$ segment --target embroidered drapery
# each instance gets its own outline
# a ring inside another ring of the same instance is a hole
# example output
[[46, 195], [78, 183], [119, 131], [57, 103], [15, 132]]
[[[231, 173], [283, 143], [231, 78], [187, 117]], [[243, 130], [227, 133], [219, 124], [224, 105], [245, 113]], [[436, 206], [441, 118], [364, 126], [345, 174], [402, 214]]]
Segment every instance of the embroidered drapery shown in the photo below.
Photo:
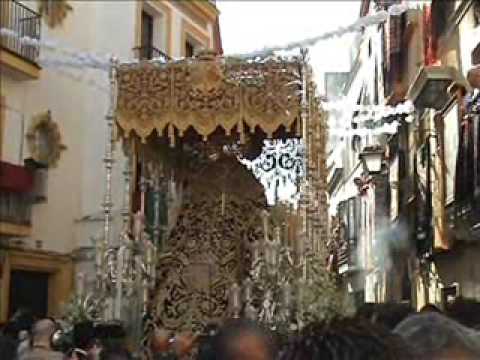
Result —
[[272, 59], [264, 61], [244, 61], [228, 60], [218, 57], [201, 57], [166, 64], [154, 61], [118, 65], [117, 72], [118, 100], [117, 105], [117, 122], [126, 137], [133, 132], [144, 141], [155, 131], [160, 136], [167, 135], [173, 143], [176, 136], [182, 137], [186, 131], [192, 129], [205, 139], [220, 128], [228, 137], [234, 130], [242, 142], [247, 131], [254, 132], [258, 128], [270, 138], [276, 131], [300, 132], [301, 86], [301, 60]]

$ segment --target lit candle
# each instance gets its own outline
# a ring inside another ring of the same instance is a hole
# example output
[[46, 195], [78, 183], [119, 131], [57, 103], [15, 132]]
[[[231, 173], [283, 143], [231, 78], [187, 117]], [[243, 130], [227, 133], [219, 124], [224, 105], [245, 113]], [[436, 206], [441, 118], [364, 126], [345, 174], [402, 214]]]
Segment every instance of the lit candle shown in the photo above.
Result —
[[301, 259], [302, 263], [303, 273], [302, 280], [306, 282], [307, 278], [307, 261], [305, 257], [305, 256], [302, 255]]
[[265, 209], [263, 212], [263, 219], [264, 237], [266, 243], [268, 240], [268, 213]]
[[281, 238], [280, 229], [281, 228], [277, 227], [275, 229], [275, 243], [276, 241], [277, 245], [280, 245], [281, 243]]
[[153, 256], [153, 246], [151, 242], [150, 241], [146, 241], [146, 262], [149, 266], [150, 265], [152, 264]]
[[96, 261], [97, 271], [102, 271], [98, 269], [102, 268], [101, 267], [103, 262], [102, 261], [102, 248], [99, 240], [97, 239], [95, 240], [97, 241], [96, 248]]
[[244, 285], [245, 293], [245, 299], [247, 303], [249, 303], [251, 299], [252, 295], [252, 286], [253, 286], [252, 282], [250, 278], [247, 278], [245, 281]]
[[289, 308], [291, 304], [291, 286], [287, 279], [287, 281], [284, 283], [283, 290], [284, 304], [286, 308]]
[[289, 224], [285, 223], [283, 224], [284, 228], [284, 245], [288, 247], [290, 247], [290, 241], [288, 225]]
[[302, 233], [299, 238], [299, 251], [300, 255], [303, 255], [304, 253], [305, 233]]
[[234, 311], [240, 308], [240, 292], [241, 290], [238, 284], [236, 283], [234, 283], [231, 288], [232, 306], [232, 308]]
[[297, 299], [298, 305], [299, 310], [302, 311], [303, 307], [304, 297], [305, 281], [302, 279], [300, 279], [298, 283]]
[[259, 257], [259, 243], [256, 239], [252, 244], [253, 260], [254, 264], [255, 263], [258, 261]]
[[144, 228], [144, 216], [139, 210], [134, 216], [134, 231], [133, 229], [134, 235], [134, 239], [136, 240], [140, 239], [143, 234]]
[[84, 289], [85, 281], [85, 275], [83, 272], [79, 272], [77, 276], [77, 292], [79, 297], [82, 297], [84, 293], [85, 287]]

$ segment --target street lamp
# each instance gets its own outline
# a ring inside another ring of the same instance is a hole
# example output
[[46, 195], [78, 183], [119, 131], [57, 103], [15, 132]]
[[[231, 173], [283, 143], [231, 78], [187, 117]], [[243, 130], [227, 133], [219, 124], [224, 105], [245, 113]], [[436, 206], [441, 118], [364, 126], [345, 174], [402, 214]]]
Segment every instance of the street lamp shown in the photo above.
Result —
[[384, 152], [379, 146], [366, 146], [360, 154], [359, 157], [362, 162], [367, 173], [374, 174], [381, 172], [382, 163]]

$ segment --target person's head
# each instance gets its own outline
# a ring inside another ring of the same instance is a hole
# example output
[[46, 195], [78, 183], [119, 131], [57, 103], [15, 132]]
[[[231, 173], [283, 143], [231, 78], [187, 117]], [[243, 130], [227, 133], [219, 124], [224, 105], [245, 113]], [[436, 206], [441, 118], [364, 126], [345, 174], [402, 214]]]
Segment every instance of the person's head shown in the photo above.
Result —
[[480, 89], [480, 65], [477, 65], [468, 71], [467, 76], [467, 80], [472, 87], [473, 88]]
[[432, 304], [426, 304], [418, 311], [421, 313], [436, 313], [441, 314], [442, 312], [438, 307]]
[[355, 316], [363, 319], [370, 320], [371, 320], [379, 304], [375, 303], [363, 303], [357, 310]]
[[100, 353], [100, 360], [130, 360], [133, 358], [132, 357], [129, 351], [123, 348], [119, 347], [105, 347]]
[[73, 330], [73, 344], [76, 348], [83, 349], [88, 349], [91, 345], [91, 344], [95, 337], [94, 328], [94, 324], [91, 322], [83, 322], [74, 325]]
[[42, 319], [38, 321], [33, 325], [32, 332], [32, 341], [34, 345], [41, 344], [41, 345], [51, 347], [52, 345], [52, 339], [57, 329], [56, 323], [51, 319], [45, 318], [47, 319]]
[[4, 331], [5, 334], [15, 339], [18, 339], [19, 332], [24, 331], [30, 331], [35, 321], [35, 318], [31, 311], [22, 308], [16, 311], [11, 318], [5, 328]]
[[464, 298], [460, 297], [450, 304], [446, 305], [446, 315], [451, 318], [463, 325], [472, 328], [478, 328], [480, 325], [480, 302], [473, 299]]
[[197, 360], [215, 360], [214, 343], [217, 334], [219, 329], [217, 324], [209, 324], [205, 327], [203, 336], [199, 337], [198, 342], [198, 349]]
[[400, 322], [410, 315], [414, 313], [414, 310], [408, 304], [394, 303], [381, 303], [377, 304], [367, 304], [368, 306], [364, 308], [360, 308], [357, 312], [357, 316], [367, 320], [373, 323], [384, 327], [389, 330], [393, 330]]
[[213, 345], [216, 360], [268, 360], [273, 359], [273, 349], [271, 340], [265, 332], [253, 322], [246, 320], [235, 320], [224, 325], [220, 330], [216, 336]]
[[328, 321], [313, 323], [305, 327], [301, 332], [299, 336], [290, 340], [280, 355], [280, 360], [392, 360], [402, 359], [406, 356], [408, 352], [404, 343], [399, 337], [393, 335], [384, 329], [375, 325], [364, 319], [358, 318], [341, 318]]
[[480, 335], [475, 331], [465, 327], [439, 313], [433, 312], [426, 312], [411, 316], [400, 323], [393, 331], [404, 338], [405, 342], [409, 344], [416, 359], [423, 360], [447, 359], [466, 360], [480, 359]]

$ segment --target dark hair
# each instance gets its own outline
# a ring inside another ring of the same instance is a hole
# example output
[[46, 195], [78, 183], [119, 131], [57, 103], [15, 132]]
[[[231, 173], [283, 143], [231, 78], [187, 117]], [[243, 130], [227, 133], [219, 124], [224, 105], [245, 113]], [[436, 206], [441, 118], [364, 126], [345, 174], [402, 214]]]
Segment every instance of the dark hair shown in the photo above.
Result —
[[35, 322], [35, 317], [31, 311], [27, 309], [22, 308], [18, 310], [11, 318], [7, 325], [5, 326], [4, 333], [7, 335], [12, 337], [16, 339], [19, 332], [25, 330], [30, 332], [32, 327]]
[[238, 358], [238, 354], [235, 353], [235, 348], [233, 345], [244, 336], [253, 336], [260, 340], [264, 345], [267, 352], [270, 358], [273, 358], [274, 348], [272, 339], [266, 331], [265, 331], [255, 323], [251, 321], [243, 319], [239, 319], [237, 320], [232, 320], [224, 325], [216, 336], [213, 342], [213, 351], [216, 360], [229, 360]]
[[381, 303], [377, 304], [368, 304], [368, 307], [360, 308], [357, 313], [357, 316], [369, 321], [380, 326], [382, 326], [389, 330], [393, 330], [398, 324], [410, 315], [414, 313], [413, 309], [410, 305], [406, 304], [398, 303]]
[[480, 325], [480, 302], [473, 299], [458, 297], [453, 303], [446, 305], [446, 315], [463, 325], [472, 328], [478, 328]]
[[369, 320], [371, 319], [376, 307], [379, 304], [373, 303], [364, 303], [357, 309], [356, 314], [357, 317], [361, 317], [361, 318]]
[[214, 343], [219, 330], [218, 325], [214, 323], [210, 323], [205, 326], [203, 331], [203, 335], [198, 338], [198, 349], [197, 360], [215, 360], [215, 356]]
[[122, 347], [106, 347], [104, 348], [103, 348], [100, 354], [100, 360], [130, 360], [133, 358], [132, 357], [129, 351]]
[[93, 322], [87, 322], [78, 323], [74, 325], [73, 330], [73, 342], [74, 346], [83, 349], [88, 349], [92, 342], [95, 337], [95, 331]]
[[435, 359], [442, 353], [442, 358], [446, 358], [443, 351], [454, 350], [461, 351], [467, 353], [476, 359], [480, 357], [480, 345], [477, 339], [477, 335], [475, 331], [464, 326], [442, 314], [435, 312], [425, 312], [408, 317], [397, 326], [394, 332], [403, 337], [407, 343], [411, 345], [411, 349], [418, 358], [425, 359]]
[[436, 306], [432, 304], [426, 304], [421, 308], [419, 312], [421, 313], [430, 312], [442, 314], [442, 311]]
[[394, 360], [402, 358], [398, 355], [406, 349], [400, 337], [393, 335], [384, 329], [373, 324], [361, 318], [339, 318], [328, 321], [313, 323], [305, 327], [297, 337], [292, 339], [281, 352], [279, 359], [282, 360]]

